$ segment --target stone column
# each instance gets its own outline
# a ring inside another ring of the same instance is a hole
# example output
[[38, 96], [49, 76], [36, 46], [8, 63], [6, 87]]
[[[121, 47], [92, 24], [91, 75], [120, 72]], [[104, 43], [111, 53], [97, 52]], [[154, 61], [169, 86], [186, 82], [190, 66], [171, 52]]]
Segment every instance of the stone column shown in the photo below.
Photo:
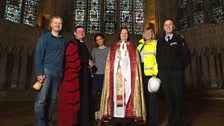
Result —
[[65, 10], [73, 6], [73, 1], [69, 0], [55, 0], [53, 1], [52, 2], [52, 14], [55, 15], [64, 16], [65, 13], [64, 12]]
[[19, 74], [21, 61], [20, 63], [21, 58], [20, 60], [20, 55], [17, 54], [19, 53], [13, 53], [14, 57], [13, 55], [13, 59], [12, 62], [11, 62], [13, 66], [12, 69], [12, 75], [11, 79], [10, 88], [17, 88], [18, 86], [18, 82]]
[[217, 53], [215, 56], [216, 68], [216, 72], [218, 87], [221, 88], [223, 87], [223, 80], [222, 75], [223, 73], [221, 72], [223, 72], [221, 68], [223, 68], [224, 67], [222, 63], [222, 58], [220, 53]]
[[0, 90], [4, 90], [5, 86], [4, 87], [6, 80], [6, 70], [7, 58], [7, 54], [5, 48], [1, 47], [0, 50], [0, 61], [1, 65], [0, 70]]
[[185, 73], [185, 87], [188, 88], [186, 89], [191, 88], [192, 82], [192, 77], [191, 68], [191, 64], [188, 64], [190, 65], [186, 68]]
[[217, 88], [218, 86], [217, 78], [216, 71], [215, 57], [213, 53], [212, 55], [212, 51], [208, 57], [209, 61], [209, 65], [210, 79], [210, 87], [213, 88]]
[[35, 65], [34, 61], [33, 61], [30, 67], [31, 71], [31, 75], [30, 78], [31, 76], [30, 82], [30, 86], [31, 88], [29, 89], [32, 89], [32, 86], [35, 81], [36, 83], [37, 78], [36, 80], [35, 70], [35, 66], [33, 65]]
[[5, 8], [6, 4], [6, 0], [1, 0], [0, 3], [0, 18], [4, 18]]
[[196, 55], [192, 55], [191, 61], [191, 65], [192, 79], [192, 83], [191, 88], [192, 88], [196, 87], [198, 83], [198, 79], [197, 68], [198, 67], [197, 64], [197, 59]]
[[35, 82], [36, 82], [35, 67], [35, 57], [33, 57], [34, 50], [33, 49], [29, 49], [27, 66], [28, 66], [27, 71], [28, 73], [26, 77], [27, 79], [27, 83], [26, 88], [30, 90], [32, 90], [32, 87]]
[[20, 68], [18, 81], [19, 83], [19, 89], [25, 89], [26, 80], [27, 70], [27, 56], [25, 50], [23, 50], [20, 57], [21, 58], [20, 61]]
[[209, 65], [208, 60], [208, 56], [209, 55], [205, 54], [203, 55], [202, 56], [202, 73], [201, 77], [202, 75], [202, 80], [203, 88], [208, 88], [209, 86], [210, 79], [209, 76], [209, 66], [208, 68]]
[[222, 68], [221, 66], [222, 70], [221, 68], [222, 74], [221, 75], [222, 81], [222, 85], [221, 86], [223, 90], [224, 86], [224, 50], [222, 50], [221, 53], [221, 64]]
[[175, 0], [157, 0], [155, 1], [156, 5], [156, 14], [155, 14], [157, 18], [158, 26], [159, 33], [163, 33], [163, 23], [164, 19], [168, 18], [172, 18], [174, 21], [175, 25], [177, 25], [177, 15], [176, 11], [177, 7], [177, 1]]
[[202, 81], [201, 77], [202, 79], [201, 74], [202, 74], [201, 65], [201, 61], [200, 63], [201, 59], [201, 58], [198, 54], [198, 52], [196, 58], [195, 56], [196, 64], [197, 66], [195, 71], [198, 73], [196, 73], [197, 75], [197, 79], [195, 80], [197, 80], [194, 86], [194, 89], [196, 89], [200, 88], [201, 84], [201, 79]]
[[7, 89], [8, 90], [11, 84], [12, 77], [13, 63], [14, 55], [11, 50], [13, 49], [10, 47], [8, 47], [6, 52], [7, 56], [6, 66], [5, 64], [6, 68], [5, 66], [5, 86], [4, 84], [5, 89]]

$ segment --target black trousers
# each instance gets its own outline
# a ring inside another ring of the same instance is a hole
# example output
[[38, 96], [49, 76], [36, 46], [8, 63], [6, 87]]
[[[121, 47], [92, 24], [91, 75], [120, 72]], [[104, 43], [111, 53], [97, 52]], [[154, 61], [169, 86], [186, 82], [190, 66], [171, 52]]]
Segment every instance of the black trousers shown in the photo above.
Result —
[[160, 121], [159, 120], [159, 113], [157, 101], [157, 93], [150, 93], [148, 90], [148, 80], [152, 77], [150, 76], [144, 76], [143, 74], [143, 79], [144, 93], [146, 105], [147, 113], [147, 126], [154, 126], [158, 125]]
[[[144, 94], [145, 98], [146, 105], [147, 115], [147, 126], [155, 126], [159, 125], [160, 121], [159, 117], [159, 113], [157, 99], [157, 93], [150, 93], [148, 90], [148, 83], [149, 79], [153, 76], [146, 76], [144, 75], [144, 71], [142, 71], [143, 79]], [[141, 64], [142, 70], [144, 70], [144, 64]]]
[[104, 79], [104, 74], [94, 74], [93, 78], [92, 79], [92, 103], [94, 104], [91, 104], [92, 108], [94, 112], [99, 111], [100, 107], [99, 109], [100, 105], [100, 98], [98, 98], [99, 96], [98, 97], [98, 92], [102, 93], [100, 92], [102, 92], [102, 88]]
[[184, 71], [180, 70], [159, 70], [159, 77], [161, 80], [161, 84], [166, 100], [168, 107], [168, 126], [183, 126], [187, 125], [185, 123], [184, 97], [183, 86], [184, 88]]

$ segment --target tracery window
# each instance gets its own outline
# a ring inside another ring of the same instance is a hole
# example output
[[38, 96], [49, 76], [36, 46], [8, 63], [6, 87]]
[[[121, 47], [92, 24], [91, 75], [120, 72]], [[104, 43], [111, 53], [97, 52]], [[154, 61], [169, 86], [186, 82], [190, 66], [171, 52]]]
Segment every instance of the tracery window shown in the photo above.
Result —
[[31, 26], [35, 26], [36, 24], [37, 13], [39, 4], [39, 0], [6, 0], [5, 13], [4, 18], [7, 20], [18, 23], [23, 23]]
[[38, 12], [37, 14], [39, 4], [39, 0], [27, 0], [25, 1], [24, 10], [23, 23], [31, 26], [35, 26], [36, 24], [36, 20], [37, 16]]
[[100, 4], [101, 6], [101, 1], [99, 0], [91, 0], [89, 3], [89, 7], [88, 5], [89, 10], [87, 11], [89, 11], [88, 20], [89, 21], [88, 24], [87, 31], [89, 31], [89, 33], [99, 33], [100, 31], [100, 18], [101, 14], [100, 16], [101, 7]]
[[13, 22], [20, 23], [21, 18], [22, 4], [23, 0], [6, 0], [5, 15], [5, 19], [8, 20], [12, 21]]
[[74, 22], [73, 20], [74, 24], [72, 25], [76, 26], [81, 25], [84, 27], [86, 27], [86, 22], [85, 24], [86, 18], [86, 14], [87, 4], [87, 0], [75, 0], [74, 5], [74, 9], [75, 7], [74, 12]]
[[144, 0], [136, 0], [134, 4], [134, 20], [135, 18], [134, 23], [134, 33], [137, 34], [141, 34], [143, 32], [145, 20], [144, 15]]
[[113, 34], [115, 33], [117, 28], [116, 21], [116, 12], [117, 0], [105, 0], [105, 4], [104, 2], [105, 6], [104, 5], [105, 9], [104, 16], [105, 33], [109, 34]]
[[203, 0], [192, 0], [193, 4], [193, 25], [196, 26], [197, 26], [205, 22], [204, 6], [204, 4]]
[[188, 3], [187, 2], [189, 1], [185, 0], [178, 0], [179, 12], [178, 10], [179, 14], [179, 18], [180, 16], [179, 23], [179, 27], [182, 29], [187, 28], [189, 23], [189, 19], [188, 19], [187, 15], [186, 11], [187, 12]]
[[125, 27], [128, 28], [129, 32], [132, 33], [132, 26], [133, 28], [132, 23], [132, 18], [133, 20], [132, 15], [132, 7], [133, 5], [132, 0], [123, 0], [121, 1], [120, 2], [120, 25], [121, 27]]
[[141, 34], [144, 27], [145, 20], [144, 19], [144, 0], [76, 0], [74, 5], [74, 26], [81, 25], [82, 25], [86, 28], [88, 33], [95, 33], [104, 32], [107, 34], [115, 34], [118, 30], [119, 28], [123, 27], [128, 28], [128, 29], [130, 33]]
[[187, 8], [187, 0], [178, 0], [179, 9], [180, 8]]
[[224, 15], [223, 17], [224, 13], [224, 10], [223, 5], [224, 7], [222, 0], [210, 0], [211, 10], [211, 14], [212, 22], [216, 23], [223, 22], [224, 20]]
[[217, 23], [224, 22], [224, 0], [178, 0], [178, 5], [179, 11], [178, 9], [179, 24], [179, 28], [182, 29], [189, 27], [194, 27], [204, 23]]
[[185, 17], [182, 17], [179, 21], [180, 28], [183, 29], [188, 27], [188, 21], [187, 16], [183, 16]]

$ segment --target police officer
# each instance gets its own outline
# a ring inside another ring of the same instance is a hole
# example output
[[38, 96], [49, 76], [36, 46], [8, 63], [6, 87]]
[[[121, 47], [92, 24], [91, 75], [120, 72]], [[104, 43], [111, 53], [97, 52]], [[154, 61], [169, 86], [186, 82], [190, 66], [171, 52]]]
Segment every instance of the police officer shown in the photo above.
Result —
[[176, 28], [172, 19], [166, 19], [163, 26], [163, 30], [165, 31], [165, 35], [161, 37], [158, 41], [157, 46], [157, 60], [159, 73], [159, 77], [161, 80], [161, 85], [163, 89], [166, 99], [168, 107], [168, 126], [184, 126], [186, 125], [184, 114], [184, 98], [183, 94], [184, 78], [184, 71], [190, 62], [190, 51], [184, 38], [180, 36], [173, 33], [173, 30]]

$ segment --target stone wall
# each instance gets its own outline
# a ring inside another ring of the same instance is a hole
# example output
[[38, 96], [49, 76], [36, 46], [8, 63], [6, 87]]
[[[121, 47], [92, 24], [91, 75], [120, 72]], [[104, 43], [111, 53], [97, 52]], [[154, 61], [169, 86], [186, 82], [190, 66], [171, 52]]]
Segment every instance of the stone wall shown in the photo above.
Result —
[[220, 24], [206, 24], [199, 26], [201, 27], [194, 28], [190, 28], [183, 31], [179, 31], [178, 34], [183, 34], [187, 42], [188, 43], [192, 53], [192, 60], [190, 66], [187, 68], [186, 73], [186, 85], [188, 88], [211, 89], [224, 88], [224, 51], [224, 23]]
[[[8, 100], [8, 96], [10, 96], [9, 90], [17, 90], [11, 92], [18, 92], [19, 94], [12, 95], [12, 96], [16, 96], [21, 95], [18, 91], [24, 92], [30, 90], [30, 86], [32, 82], [34, 82], [33, 59], [33, 52], [36, 40], [37, 37], [41, 34], [41, 30], [39, 29], [35, 29], [31, 27], [20, 24], [16, 24], [8, 21], [0, 20], [0, 61], [1, 65], [0, 70], [0, 99], [7, 98]], [[22, 95], [25, 97], [30, 94], [29, 93], [26, 95]]]
[[[37, 40], [40, 35], [46, 32], [42, 29], [36, 28], [21, 24], [17, 24], [12, 22], [0, 19], [0, 64], [1, 62], [0, 71], [0, 98], [16, 97], [21, 96], [21, 98], [33, 98], [28, 96], [35, 94], [31, 87], [35, 81], [34, 68], [34, 61], [33, 57], [36, 43]], [[188, 43], [192, 53], [192, 60], [190, 65], [186, 71], [186, 87], [189, 89], [223, 89], [224, 69], [224, 52], [223, 48], [224, 34], [224, 24], [218, 24], [216, 25], [208, 24], [195, 28], [190, 28], [183, 31], [178, 31], [177, 34], [184, 35], [187, 42]], [[94, 36], [87, 34], [85, 40], [87, 45], [91, 51], [94, 46], [95, 48]], [[117, 40], [118, 34], [113, 35], [105, 35], [108, 46]], [[130, 40], [133, 40], [135, 42], [142, 37], [138, 35], [131, 35]], [[71, 39], [73, 34], [69, 32], [65, 32], [64, 34], [67, 39]]]

